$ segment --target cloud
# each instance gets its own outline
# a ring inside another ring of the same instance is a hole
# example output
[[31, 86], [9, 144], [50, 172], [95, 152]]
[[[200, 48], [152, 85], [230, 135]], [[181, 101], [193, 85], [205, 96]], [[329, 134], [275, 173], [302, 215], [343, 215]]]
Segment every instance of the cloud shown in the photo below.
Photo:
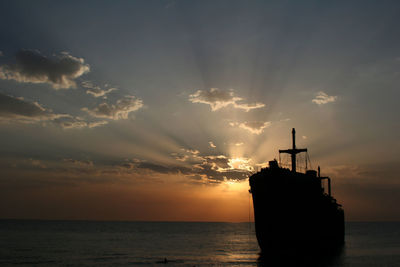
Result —
[[[251, 172], [252, 172], [252, 168], [249, 164], [250, 159], [245, 159], [241, 158], [239, 159], [235, 159], [229, 158], [223, 155], [216, 156], [207, 156], [203, 157], [204, 161], [199, 165], [195, 165], [192, 171], [192, 175], [201, 175], [206, 182], [220, 182], [228, 180], [240, 180], [247, 179]], [[240, 161], [242, 164], [237, 163]]]
[[42, 169], [46, 169], [47, 167], [47, 165], [42, 162], [42, 161], [34, 159], [30, 158], [32, 159], [29, 159], [29, 161], [32, 166], [37, 167]]
[[232, 90], [230, 91], [223, 90], [216, 88], [212, 88], [209, 90], [199, 90], [189, 96], [189, 101], [193, 103], [199, 103], [206, 104], [210, 105], [212, 112], [231, 105], [235, 108], [244, 110], [247, 112], [253, 109], [257, 109], [265, 106], [264, 104], [260, 103], [246, 104], [248, 103], [237, 103], [243, 100], [243, 98], [235, 96], [234, 92]]
[[184, 166], [176, 165], [162, 165], [157, 163], [145, 161], [145, 160], [134, 159], [132, 160], [127, 160], [124, 162], [118, 165], [118, 166], [126, 171], [133, 171], [136, 173], [143, 171], [147, 172], [149, 171], [164, 174], [187, 174], [191, 172], [190, 168]]
[[81, 118], [66, 114], [55, 114], [52, 110], [44, 108], [43, 106], [36, 102], [31, 102], [26, 100], [21, 97], [14, 97], [0, 93], [0, 121], [6, 122], [35, 123], [41, 122], [45, 125], [49, 124], [57, 125], [65, 129], [93, 128], [107, 124], [108, 122], [103, 120], [99, 121], [88, 122]]
[[214, 184], [226, 181], [247, 179], [250, 174], [254, 171], [250, 163], [250, 159], [244, 158], [229, 158], [223, 155], [210, 155], [204, 156], [183, 151], [183, 154], [196, 158], [196, 162], [192, 163], [191, 159], [185, 162], [176, 161], [167, 164], [139, 159], [132, 159], [104, 161], [94, 162], [90, 160], [86, 159], [64, 158], [56, 160], [25, 160], [22, 163], [11, 158], [8, 163], [4, 161], [0, 162], [0, 167], [7, 165], [8, 168], [33, 169], [43, 172], [45, 168], [47, 174], [61, 174], [68, 178], [66, 182], [71, 182], [70, 177], [78, 177], [93, 182], [99, 182], [120, 177], [126, 177], [130, 179], [133, 177], [148, 178], [157, 180], [159, 178], [158, 174], [163, 175], [173, 175], [187, 178], [190, 183]]
[[166, 165], [138, 159], [126, 160], [122, 163], [118, 165], [124, 172], [131, 172], [137, 174], [142, 172], [146, 173], [151, 172], [163, 174], [180, 174], [192, 180], [197, 180], [197, 182], [208, 183], [218, 183], [229, 180], [240, 180], [247, 179], [248, 177], [254, 170], [250, 163], [251, 160], [247, 158], [229, 158], [224, 155], [200, 155], [200, 152], [196, 150], [183, 149], [178, 153], [172, 153], [171, 156], [176, 159], [176, 164], [171, 163]]
[[90, 66], [84, 62], [84, 59], [75, 57], [66, 52], [63, 52], [50, 58], [43, 55], [38, 51], [34, 50], [20, 50], [16, 55], [16, 62], [12, 64], [5, 64], [0, 66], [0, 79], [14, 80], [18, 82], [27, 83], [48, 83], [55, 89], [76, 87], [75, 79], [90, 71]]
[[[193, 164], [188, 166], [182, 166], [178, 165], [174, 166], [165, 166], [146, 162], [138, 164], [136, 168], [143, 169], [147, 169], [156, 172], [173, 174], [180, 173], [190, 178], [194, 177], [195, 179], [201, 177], [204, 182], [209, 183], [211, 182], [216, 183], [222, 182], [228, 180], [240, 180], [247, 179], [250, 173], [249, 169], [252, 167], [246, 168], [234, 168], [240, 166], [238, 165], [232, 166], [232, 160], [222, 155], [216, 156], [205, 156], [201, 157], [203, 162], [197, 164]], [[241, 164], [240, 167], [244, 167]]]
[[219, 109], [235, 103], [237, 101], [241, 100], [241, 98], [237, 97], [235, 97], [233, 92], [231, 91], [227, 91], [221, 90], [217, 88], [211, 88], [209, 91], [205, 90], [199, 90], [195, 93], [189, 96], [189, 100], [193, 103], [200, 103], [207, 104], [211, 106], [212, 111], [215, 111]]
[[113, 91], [117, 90], [117, 88], [115, 88], [101, 89], [101, 87], [93, 84], [93, 83], [89, 81], [85, 81], [80, 84], [85, 88], [87, 88], [86, 93], [91, 95], [97, 98], [97, 97], [101, 97]]
[[198, 150], [194, 149], [188, 149], [184, 150], [186, 149], [182, 149], [188, 153], [189, 153], [193, 155], [198, 155], [200, 152]]
[[189, 178], [194, 179], [201, 180], [208, 183], [217, 183], [228, 180], [242, 180], [247, 178], [254, 170], [250, 163], [251, 160], [247, 158], [229, 158], [224, 155], [204, 155], [190, 153], [190, 150], [184, 150], [183, 154], [178, 155], [174, 154], [176, 160], [186, 164], [190, 170], [186, 170], [184, 174]]
[[184, 173], [182, 174], [190, 173], [190, 168], [189, 168], [182, 166], [173, 166], [175, 165], [166, 166], [154, 163], [148, 162], [142, 161], [144, 162], [137, 163], [136, 167], [140, 169], [146, 169], [151, 170], [155, 172], [166, 174], [171, 174]]
[[211, 169], [216, 170], [221, 170], [228, 169], [230, 168], [229, 161], [227, 157], [222, 155], [218, 155], [220, 156], [208, 156], [204, 157], [205, 161], [202, 166], [207, 165], [211, 166]]
[[50, 109], [46, 109], [37, 102], [33, 102], [27, 101], [20, 97], [15, 97], [7, 95], [0, 93], [0, 120], [5, 121], [15, 121], [25, 123], [33, 123], [41, 121], [46, 121], [53, 120], [64, 117], [69, 116], [66, 114], [54, 114]]
[[216, 148], [216, 145], [211, 141], [210, 140], [209, 145], [211, 148]]
[[324, 92], [322, 91], [319, 91], [314, 99], [312, 99], [312, 102], [317, 104], [320, 105], [326, 104], [331, 102], [335, 102], [337, 100], [337, 96], [330, 96]]
[[251, 161], [251, 159], [242, 157], [237, 157], [239, 158], [231, 158], [228, 160], [228, 164], [230, 167], [230, 169], [241, 170], [249, 171], [250, 172], [254, 171], [253, 165], [252, 167], [250, 163]]
[[83, 119], [76, 118], [72, 116], [68, 116], [68, 117], [58, 119], [54, 121], [55, 123], [65, 129], [78, 129], [85, 128], [88, 126], [86, 121], [82, 120]]
[[124, 98], [117, 100], [116, 104], [102, 103], [93, 109], [84, 108], [81, 110], [88, 112], [91, 116], [99, 118], [114, 119], [112, 120], [127, 119], [129, 114], [130, 113], [136, 111], [143, 107], [143, 103], [142, 100], [133, 96], [125, 96]]
[[265, 104], [261, 103], [246, 104], [242, 103], [243, 104], [237, 103], [235, 101], [234, 106], [234, 107], [238, 109], [242, 109], [246, 111], [247, 112], [253, 109], [256, 109], [261, 108], [265, 106]]
[[68, 158], [64, 159], [63, 158], [63, 162], [71, 163], [80, 167], [92, 167], [94, 165], [92, 161], [88, 160], [79, 160]]
[[201, 153], [197, 150], [189, 149], [183, 149], [182, 147], [182, 153], [171, 153], [171, 154], [177, 161], [184, 162], [191, 164], [197, 164], [201, 163], [204, 159], [199, 155]]
[[256, 121], [248, 121], [250, 122], [236, 123], [230, 123], [231, 126], [237, 126], [243, 129], [248, 131], [253, 134], [259, 135], [260, 134], [264, 131], [264, 129], [270, 126], [271, 124], [271, 122]]
[[108, 124], [108, 121], [103, 121], [105, 120], [100, 121], [88, 122], [83, 119], [79, 117], [74, 117], [70, 115], [68, 115], [68, 116], [54, 120], [54, 123], [60, 126], [65, 129], [76, 129], [89, 128], [93, 128]]
[[103, 120], [101, 121], [90, 122], [86, 125], [90, 128], [93, 128], [101, 126], [108, 124], [108, 121], [105, 121]]

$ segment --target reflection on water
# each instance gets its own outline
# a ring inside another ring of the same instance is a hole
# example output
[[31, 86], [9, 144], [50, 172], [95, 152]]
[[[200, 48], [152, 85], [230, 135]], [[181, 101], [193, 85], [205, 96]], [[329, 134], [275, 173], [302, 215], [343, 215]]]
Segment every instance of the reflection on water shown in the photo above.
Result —
[[175, 222], [102, 222], [63, 221], [0, 220], [0, 266], [139, 266], [241, 266], [273, 266], [370, 267], [384, 266], [389, 267], [398, 267], [400, 260], [400, 223], [346, 223], [346, 246], [335, 249], [316, 250], [307, 245], [297, 246], [290, 252], [278, 253], [271, 251], [267, 254], [259, 255], [260, 250], [254, 232], [254, 224], [242, 223], [197, 223]]
[[335, 247], [331, 247], [326, 249], [303, 247], [302, 249], [298, 249], [294, 251], [288, 251], [284, 252], [280, 251], [270, 251], [266, 253], [260, 254], [257, 262], [257, 266], [263, 267], [268, 266], [315, 266], [322, 267], [339, 266], [343, 266], [343, 261], [345, 254], [345, 245], [340, 245]]

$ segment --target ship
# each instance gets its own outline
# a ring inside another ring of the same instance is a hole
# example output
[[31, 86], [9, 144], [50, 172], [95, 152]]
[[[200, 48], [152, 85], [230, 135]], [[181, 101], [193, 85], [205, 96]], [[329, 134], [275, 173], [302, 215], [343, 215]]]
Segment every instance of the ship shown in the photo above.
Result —
[[255, 230], [258, 243], [262, 253], [274, 252], [282, 252], [327, 250], [343, 245], [345, 229], [343, 208], [331, 194], [331, 178], [321, 176], [320, 166], [317, 170], [305, 170], [305, 172], [297, 172], [296, 167], [297, 160], [296, 155], [303, 152], [307, 152], [306, 148], [297, 149], [295, 141], [296, 130], [292, 128], [292, 149], [279, 150], [279, 153], [285, 153], [291, 155], [291, 169], [283, 167], [276, 159], [269, 162], [269, 166], [250, 176], [249, 181], [250, 187], [249, 191], [252, 195], [254, 211]]

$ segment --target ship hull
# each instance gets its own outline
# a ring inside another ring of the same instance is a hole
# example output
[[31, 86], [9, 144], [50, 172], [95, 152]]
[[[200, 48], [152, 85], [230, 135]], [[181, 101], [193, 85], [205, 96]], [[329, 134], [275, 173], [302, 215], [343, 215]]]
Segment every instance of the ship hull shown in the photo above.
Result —
[[254, 175], [250, 179], [250, 186], [253, 199], [255, 226], [257, 239], [262, 252], [281, 251], [301, 251], [301, 249], [320, 249], [324, 250], [339, 246], [344, 243], [344, 212], [332, 197], [324, 193], [321, 187], [321, 182], [318, 178], [303, 174], [290, 172], [289, 170], [279, 168], [274, 170], [268, 169]]

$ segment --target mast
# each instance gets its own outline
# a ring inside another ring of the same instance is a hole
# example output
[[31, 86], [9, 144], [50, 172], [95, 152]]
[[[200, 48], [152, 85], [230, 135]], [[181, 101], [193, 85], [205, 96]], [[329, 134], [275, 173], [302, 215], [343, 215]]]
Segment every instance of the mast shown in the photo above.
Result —
[[307, 152], [307, 148], [303, 149], [298, 149], [296, 148], [295, 139], [295, 132], [296, 134], [295, 128], [292, 128], [292, 149], [283, 150], [279, 150], [279, 153], [286, 153], [291, 155], [292, 168], [292, 172], [296, 172], [296, 155], [299, 153], [303, 152]]

